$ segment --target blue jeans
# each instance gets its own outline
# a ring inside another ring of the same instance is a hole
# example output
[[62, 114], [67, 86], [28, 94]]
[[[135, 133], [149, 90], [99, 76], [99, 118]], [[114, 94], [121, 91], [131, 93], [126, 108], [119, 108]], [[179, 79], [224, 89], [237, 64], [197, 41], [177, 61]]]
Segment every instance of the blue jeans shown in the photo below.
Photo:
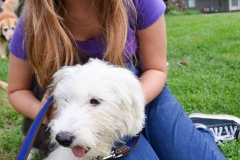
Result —
[[203, 129], [198, 130], [183, 110], [183, 108], [177, 101], [173, 96], [167, 86], [166, 84], [161, 93], [150, 103], [146, 107], [146, 125], [143, 131], [140, 139], [134, 150], [125, 156], [117, 159], [120, 160], [224, 160], [226, 159], [218, 148], [210, 131]]

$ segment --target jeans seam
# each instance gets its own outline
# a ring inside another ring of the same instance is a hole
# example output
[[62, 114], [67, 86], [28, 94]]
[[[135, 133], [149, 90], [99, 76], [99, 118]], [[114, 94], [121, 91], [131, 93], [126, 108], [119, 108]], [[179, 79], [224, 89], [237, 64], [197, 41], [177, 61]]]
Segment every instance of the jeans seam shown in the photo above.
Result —
[[[217, 154], [215, 150], [215, 148], [214, 150], [210, 144], [209, 146], [209, 140], [206, 139], [205, 136], [203, 136], [202, 132], [201, 134], [201, 139], [205, 141], [205, 142], [209, 148], [210, 150], [211, 148], [211, 150], [214, 154], [214, 156], [216, 160], [221, 160], [216, 156]], [[209, 132], [209, 130], [205, 129], [204, 129], [205, 133], [206, 131]], [[200, 132], [199, 129], [198, 132]]]

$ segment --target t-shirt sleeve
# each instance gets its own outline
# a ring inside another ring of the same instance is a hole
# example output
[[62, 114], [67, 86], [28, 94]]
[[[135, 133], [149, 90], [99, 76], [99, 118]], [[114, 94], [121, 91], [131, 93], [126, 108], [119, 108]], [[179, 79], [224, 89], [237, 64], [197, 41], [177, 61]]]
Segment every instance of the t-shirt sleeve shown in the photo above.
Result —
[[15, 56], [21, 59], [26, 60], [27, 60], [27, 56], [26, 47], [24, 41], [24, 32], [25, 34], [24, 30], [22, 16], [20, 16], [18, 23], [15, 29], [11, 40], [9, 46], [9, 51]]
[[163, 0], [133, 0], [134, 3], [136, 8], [137, 14], [137, 29], [139, 30], [144, 29], [150, 26], [160, 18], [162, 14], [164, 14], [166, 7], [165, 2], [164, 4]]

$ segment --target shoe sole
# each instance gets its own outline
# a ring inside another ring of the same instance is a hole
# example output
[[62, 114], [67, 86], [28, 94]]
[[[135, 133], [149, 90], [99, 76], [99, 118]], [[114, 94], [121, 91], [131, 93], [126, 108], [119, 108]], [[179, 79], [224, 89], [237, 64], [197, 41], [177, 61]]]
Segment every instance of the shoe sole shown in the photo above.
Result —
[[213, 115], [209, 114], [195, 113], [192, 114], [191, 115], [190, 113], [189, 118], [197, 118], [212, 119], [227, 120], [232, 120], [239, 124], [240, 124], [240, 119], [238, 117], [230, 115], [222, 114]]

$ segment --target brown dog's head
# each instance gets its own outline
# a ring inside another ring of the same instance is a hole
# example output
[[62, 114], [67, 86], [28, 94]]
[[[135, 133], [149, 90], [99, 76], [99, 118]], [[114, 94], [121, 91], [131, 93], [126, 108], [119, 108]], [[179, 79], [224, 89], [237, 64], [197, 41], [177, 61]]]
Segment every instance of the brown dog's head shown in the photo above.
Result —
[[1, 14], [0, 12], [0, 28], [1, 34], [0, 32], [1, 38], [2, 36], [5, 40], [10, 41], [12, 37], [13, 33], [17, 23], [18, 19], [14, 13], [8, 12], [4, 12], [4, 10]]

